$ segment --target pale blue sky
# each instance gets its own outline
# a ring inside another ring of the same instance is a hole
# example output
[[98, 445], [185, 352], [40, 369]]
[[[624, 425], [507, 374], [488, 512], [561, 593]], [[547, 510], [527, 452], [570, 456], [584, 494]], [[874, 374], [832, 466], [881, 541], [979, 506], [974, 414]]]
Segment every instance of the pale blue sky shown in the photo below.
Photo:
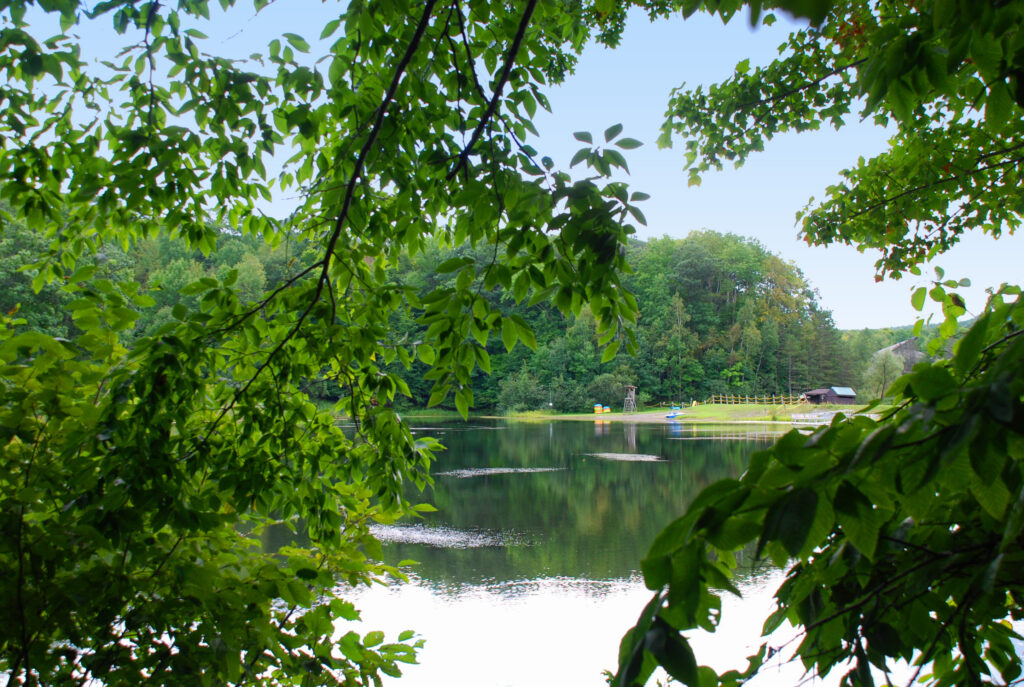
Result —
[[[655, 144], [670, 90], [685, 82], [690, 87], [727, 78], [736, 62], [749, 57], [753, 65], [772, 61], [792, 24], [781, 19], [774, 27], [752, 30], [744, 15], [724, 26], [718, 18], [701, 15], [651, 23], [640, 13], [629, 21], [621, 46], [616, 51], [593, 45], [583, 53], [576, 72], [563, 85], [548, 90], [553, 113], [538, 112], [536, 123], [541, 138], [529, 142], [564, 169], [580, 144], [572, 138], [573, 131], [588, 130], [597, 133], [617, 122], [625, 126], [624, 134], [645, 142], [643, 148], [625, 152], [632, 174], [626, 179], [633, 188], [653, 196], [643, 206], [649, 226], [640, 228], [639, 237], [683, 236], [704, 228], [756, 238], [771, 251], [799, 265], [840, 328], [880, 327], [912, 323], [916, 315], [909, 304], [910, 290], [925, 280], [910, 276], [899, 282], [874, 283], [874, 256], [847, 247], [811, 248], [798, 239], [794, 216], [812, 196], [822, 196], [825, 187], [837, 181], [838, 171], [854, 163], [859, 155], [870, 156], [884, 149], [886, 132], [870, 124], [852, 123], [839, 132], [831, 130], [778, 137], [740, 169], [707, 174], [701, 187], [687, 188], [680, 140], [673, 149], [659, 150]], [[264, 50], [268, 41], [286, 31], [298, 33], [314, 44], [324, 23], [340, 13], [342, 4], [291, 0], [274, 3], [254, 17], [251, 9], [238, 8], [201, 28], [209, 35], [208, 51], [243, 56]], [[952, 278], [970, 277], [975, 285], [964, 292], [970, 311], [977, 311], [984, 302], [983, 288], [1019, 279], [1024, 237], [1005, 237], [998, 242], [981, 235], [971, 237], [937, 261]], [[288, 211], [288, 200], [274, 202], [274, 210], [281, 215]], [[80, 31], [87, 45], [98, 37], [90, 32]], [[85, 51], [110, 49], [109, 43]]]
[[[579, 146], [570, 133], [581, 128], [597, 131], [621, 121], [627, 134], [648, 144], [626, 155], [631, 167], [630, 185], [653, 196], [644, 206], [649, 226], [640, 228], [640, 237], [679, 236], [704, 228], [756, 238], [771, 251], [798, 264], [841, 328], [880, 327], [912, 323], [917, 316], [909, 303], [910, 290], [924, 281], [911, 275], [900, 282], [874, 282], [875, 253], [862, 254], [850, 247], [811, 248], [798, 239], [794, 215], [813, 196], [823, 197], [825, 187], [838, 181], [838, 171], [853, 164], [860, 155], [872, 156], [885, 148], [886, 131], [869, 123], [854, 122], [838, 132], [831, 129], [778, 137], [739, 169], [708, 173], [699, 187], [687, 188], [680, 140], [673, 149], [657, 150], [655, 143], [671, 88], [711, 83], [731, 76], [735, 63], [749, 56], [752, 64], [764, 64], [775, 58], [791, 24], [781, 21], [769, 29], [752, 30], [744, 16], [724, 25], [716, 18], [703, 15], [651, 24], [642, 14], [631, 17], [621, 47], [612, 51], [594, 45], [583, 54], [576, 74], [551, 94], [552, 114], [537, 118], [544, 151], [564, 165]], [[937, 260], [949, 277], [971, 277], [974, 286], [964, 292], [970, 310], [977, 311], [984, 303], [983, 287], [1019, 280], [1024, 241], [1020, 235], [996, 240], [978, 234]]]

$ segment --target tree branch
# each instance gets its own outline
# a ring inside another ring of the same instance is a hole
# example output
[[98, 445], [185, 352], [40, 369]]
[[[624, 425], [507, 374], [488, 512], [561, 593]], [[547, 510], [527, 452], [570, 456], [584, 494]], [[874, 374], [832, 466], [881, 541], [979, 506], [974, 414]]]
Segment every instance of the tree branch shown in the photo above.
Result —
[[962, 174], [946, 177], [930, 183], [907, 189], [895, 195], [879, 201], [851, 215], [842, 221], [847, 222], [884, 207], [907, 196], [916, 194], [947, 183], [954, 182], [981, 172], [988, 171], [1023, 161], [1024, 156], [986, 165], [978, 166], [973, 169]]
[[732, 113], [743, 111], [758, 105], [770, 105], [790, 97], [819, 84], [826, 80], [847, 70], [856, 67], [865, 62], [868, 58], [862, 58], [848, 64], [835, 68], [818, 78], [810, 81], [800, 86], [778, 94], [766, 99], [753, 100], [737, 105]]
[[446, 177], [449, 181], [456, 176], [460, 170], [465, 167], [474, 147], [496, 111], [504, 87], [508, 80], [517, 55], [538, 0], [529, 0], [522, 16], [515, 36], [511, 46], [506, 55], [502, 72], [494, 92], [490, 100], [486, 111], [474, 130], [469, 142], [460, 154], [457, 163]]
[[429, 23], [431, 15], [437, 0], [427, 0], [424, 10], [408, 46], [395, 70], [390, 85], [377, 111], [373, 126], [357, 157], [353, 170], [346, 185], [345, 196], [323, 254], [322, 267], [315, 290], [308, 306], [303, 310], [290, 330], [277, 344], [245, 384], [234, 393], [232, 400], [223, 407], [204, 436], [202, 444], [237, 403], [240, 398], [245, 395], [262, 373], [298, 332], [320, 299], [329, 279], [329, 270], [336, 245], [348, 220], [348, 215], [358, 182], [369, 154], [381, 131], [387, 111], [397, 92], [400, 82], [418, 47]]

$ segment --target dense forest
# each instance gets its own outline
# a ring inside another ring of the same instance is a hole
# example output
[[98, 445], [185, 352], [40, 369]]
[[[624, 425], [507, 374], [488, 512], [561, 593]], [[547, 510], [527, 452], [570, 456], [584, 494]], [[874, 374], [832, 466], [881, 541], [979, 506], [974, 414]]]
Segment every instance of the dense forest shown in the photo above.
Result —
[[[517, 345], [509, 352], [499, 336], [485, 342], [492, 374], [475, 370], [473, 384], [476, 409], [514, 411], [550, 408], [559, 411], [585, 411], [594, 403], [620, 404], [625, 384], [637, 385], [642, 403], [687, 402], [718, 394], [799, 394], [811, 388], [834, 385], [853, 386], [864, 401], [882, 393], [886, 384], [878, 376], [894, 379], [892, 359], [875, 356], [880, 349], [911, 336], [907, 328], [840, 332], [797, 266], [769, 252], [755, 240], [703, 230], [681, 239], [667, 237], [629, 243], [628, 259], [634, 271], [623, 282], [638, 300], [637, 353], [622, 352], [603, 363], [595, 319], [585, 307], [579, 317], [566, 317], [548, 301], [532, 304], [514, 289], [483, 288], [492, 307], [527, 322], [536, 336], [535, 349]], [[122, 334], [127, 340], [152, 333], [203, 306], [197, 294], [204, 279], [227, 281], [243, 302], [257, 301], [268, 290], [292, 277], [309, 247], [300, 240], [284, 241], [274, 248], [256, 237], [220, 232], [216, 248], [207, 256], [165, 236], [143, 240], [125, 249], [106, 245], [86, 269], [94, 270], [101, 287], [126, 282], [138, 283], [139, 294], [124, 294], [125, 307], [118, 316], [135, 320]], [[29, 327], [55, 336], [70, 337], [77, 331], [76, 314], [81, 298], [52, 282], [34, 292], [31, 271], [17, 270], [29, 257], [46, 251], [46, 239], [11, 224], [0, 235], [0, 307], [4, 313], [16, 310]], [[388, 270], [390, 280], [423, 296], [434, 290], [454, 287], [464, 264], [487, 265], [493, 260], [493, 246], [447, 248], [435, 243], [422, 253], [404, 254]], [[408, 368], [396, 358], [386, 365], [405, 379], [412, 397], [400, 400], [400, 406], [426, 407], [432, 382], [424, 378], [429, 366], [421, 359], [410, 360]], [[401, 311], [390, 318], [389, 346], [415, 346], [426, 328], [420, 311]], [[326, 377], [308, 382], [311, 394], [328, 401], [347, 395], [335, 380]]]

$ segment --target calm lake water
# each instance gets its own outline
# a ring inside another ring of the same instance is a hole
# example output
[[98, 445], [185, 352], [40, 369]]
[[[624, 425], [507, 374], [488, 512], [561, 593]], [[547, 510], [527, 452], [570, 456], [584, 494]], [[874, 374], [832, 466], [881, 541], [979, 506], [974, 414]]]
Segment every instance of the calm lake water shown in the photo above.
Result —
[[[361, 632], [381, 628], [392, 638], [404, 629], [414, 629], [426, 642], [418, 665], [409, 666], [398, 684], [413, 687], [604, 685], [603, 670], [614, 668], [619, 641], [650, 596], [638, 574], [639, 564], [654, 536], [710, 482], [742, 473], [750, 453], [769, 444], [768, 427], [747, 428], [674, 425], [637, 425], [603, 422], [498, 422], [420, 425], [416, 435], [435, 436], [447, 447], [433, 469], [436, 484], [426, 497], [440, 510], [418, 522], [377, 528], [389, 563], [415, 559], [409, 584], [363, 589], [348, 595], [362, 612]], [[697, 639], [698, 661], [722, 668], [745, 666], [743, 659], [757, 644], [761, 620], [771, 611], [769, 586], [780, 574], [771, 570], [748, 574], [741, 582], [746, 599], [726, 602], [723, 626], [714, 638]]]

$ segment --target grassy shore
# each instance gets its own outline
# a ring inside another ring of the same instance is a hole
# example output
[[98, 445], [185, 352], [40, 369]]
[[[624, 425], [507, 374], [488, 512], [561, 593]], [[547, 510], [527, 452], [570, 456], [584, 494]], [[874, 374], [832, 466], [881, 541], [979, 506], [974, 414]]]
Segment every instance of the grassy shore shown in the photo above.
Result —
[[[568, 414], [547, 410], [526, 411], [501, 415], [481, 413], [470, 417], [492, 419], [500, 418], [521, 421], [545, 421], [554, 420], [577, 421], [609, 421], [643, 423], [663, 423], [672, 421], [666, 415], [677, 413], [674, 421], [688, 423], [770, 423], [791, 424], [792, 415], [825, 411], [839, 411], [852, 416], [868, 407], [863, 405], [845, 406], [823, 404], [819, 405], [798, 404], [788, 405], [752, 404], [709, 404], [685, 407], [677, 412], [667, 407], [647, 408], [636, 413], [625, 414], [621, 412]], [[462, 418], [455, 410], [434, 409], [403, 409], [398, 412], [404, 420], [419, 420], [458, 421]], [[884, 414], [889, 406], [876, 406], [869, 411], [874, 414]]]
[[[587, 421], [600, 420], [628, 422], [668, 422], [667, 414], [676, 413], [675, 421], [690, 423], [766, 423], [775, 422], [789, 424], [792, 420], [792, 415], [825, 411], [839, 411], [849, 415], [862, 411], [867, 406], [859, 405], [850, 406], [797, 404], [791, 405], [752, 404], [711, 404], [686, 407], [679, 411], [673, 411], [669, 408], [646, 409], [636, 413], [624, 414], [620, 412], [600, 413], [560, 414], [542, 411], [511, 414], [504, 417], [523, 420], [550, 419]], [[877, 406], [871, 409], [871, 413], [883, 413], [886, 409]]]

